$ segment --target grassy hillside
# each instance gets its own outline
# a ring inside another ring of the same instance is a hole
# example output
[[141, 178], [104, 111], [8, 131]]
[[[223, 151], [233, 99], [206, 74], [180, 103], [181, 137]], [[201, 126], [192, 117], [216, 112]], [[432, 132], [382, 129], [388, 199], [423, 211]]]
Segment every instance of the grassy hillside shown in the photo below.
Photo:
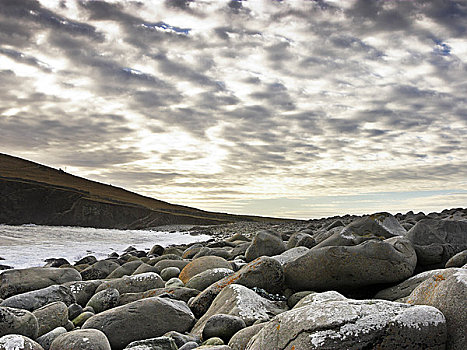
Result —
[[[76, 210], [75, 206], [78, 200], [82, 203], [86, 201], [86, 206], [98, 207], [100, 215], [106, 215], [105, 211], [118, 205], [120, 212], [133, 209], [139, 209], [132, 214], [130, 226], [146, 227], [151, 225], [168, 223], [172, 224], [183, 223], [195, 223], [200, 224], [204, 222], [209, 224], [242, 221], [284, 221], [280, 219], [209, 212], [181, 205], [176, 205], [144, 196], [116, 187], [78, 177], [53, 168], [12, 156], [0, 153], [0, 181], [3, 185], [3, 200], [2, 205], [8, 209], [13, 205], [22, 211], [25, 201], [29, 211], [33, 210], [30, 201], [40, 201], [36, 207], [47, 216], [53, 214], [54, 218], [65, 213], [70, 217], [70, 210]], [[44, 212], [43, 196], [49, 198], [47, 206], [51, 207], [52, 213]], [[61, 203], [61, 198], [66, 198], [67, 200], [56, 206], [50, 203], [53, 197], [53, 203]], [[79, 220], [80, 215], [74, 214], [74, 221]], [[22, 193], [29, 195], [21, 199]], [[3, 218], [3, 222], [9, 223], [7, 219]], [[33, 199], [26, 201], [26, 197], [30, 197]], [[29, 193], [36, 193], [32, 198]]]

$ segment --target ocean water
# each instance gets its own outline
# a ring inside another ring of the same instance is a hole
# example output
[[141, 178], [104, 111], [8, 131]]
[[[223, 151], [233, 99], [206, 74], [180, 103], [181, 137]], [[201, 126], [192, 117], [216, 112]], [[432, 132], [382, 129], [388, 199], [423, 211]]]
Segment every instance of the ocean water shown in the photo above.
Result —
[[212, 237], [205, 235], [192, 236], [185, 232], [169, 232], [150, 230], [127, 230], [74, 227], [31, 225], [12, 226], [8, 225], [0, 225], [0, 257], [5, 260], [0, 260], [0, 264], [20, 268], [38, 266], [43, 266], [46, 258], [66, 258], [71, 264], [83, 257], [91, 254], [99, 259], [107, 257], [112, 252], [120, 253], [129, 246], [142, 250], [148, 250], [157, 243], [164, 247], [174, 244], [183, 244], [207, 240]]

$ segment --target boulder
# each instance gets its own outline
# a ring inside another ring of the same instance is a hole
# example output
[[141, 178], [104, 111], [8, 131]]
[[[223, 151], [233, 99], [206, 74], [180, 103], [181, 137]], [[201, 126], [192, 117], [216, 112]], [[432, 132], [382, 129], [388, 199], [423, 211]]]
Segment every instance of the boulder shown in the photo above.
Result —
[[369, 240], [355, 246], [334, 246], [312, 249], [307, 253], [286, 264], [284, 269], [286, 285], [293, 290], [312, 290], [316, 291], [357, 289], [366, 286], [387, 283], [396, 283], [409, 277], [413, 274], [416, 264], [416, 254], [410, 242], [402, 237], [394, 237], [383, 241], [375, 240]]
[[431, 219], [422, 219], [408, 232], [407, 237], [413, 244], [417, 254], [418, 260], [418, 267], [423, 270], [439, 268], [443, 268], [448, 260], [456, 254], [467, 249], [467, 221], [462, 221]]
[[83, 310], [82, 306], [76, 303], [75, 303], [68, 306], [68, 316], [69, 320], [71, 320], [73, 319], [83, 312]]
[[1, 306], [11, 307], [23, 309], [31, 311], [35, 310], [50, 303], [57, 301], [61, 301], [68, 305], [75, 303], [75, 299], [69, 287], [62, 285], [53, 285], [48, 287], [12, 296], [4, 300], [0, 305]]
[[80, 329], [59, 335], [52, 343], [49, 350], [67, 350], [71, 349], [76, 350], [111, 350], [110, 344], [104, 333], [98, 330], [94, 329]]
[[58, 327], [41, 336], [36, 339], [36, 342], [41, 345], [44, 349], [45, 350], [49, 350], [50, 347], [52, 343], [59, 335], [67, 333], [67, 330], [63, 327]]
[[44, 288], [52, 285], [61, 284], [72, 281], [77, 281], [81, 280], [81, 275], [74, 268], [49, 268], [33, 267], [35, 268], [17, 269], [6, 270], [0, 274], [0, 298], [5, 299], [11, 296], [27, 292]]
[[6, 335], [0, 338], [0, 350], [45, 350], [38, 343], [31, 339], [25, 336], [16, 334], [9, 334], [11, 335]]
[[39, 325], [38, 336], [41, 336], [45, 334], [58, 327], [63, 327], [67, 325], [68, 321], [68, 308], [66, 304], [60, 301], [58, 301], [46, 305], [32, 312], [37, 320]]
[[132, 342], [124, 349], [127, 350], [178, 350], [177, 346], [173, 339], [165, 336], [160, 337], [141, 340]]
[[447, 261], [445, 267], [448, 268], [453, 267], [457, 267], [459, 268], [467, 264], [467, 249], [456, 254]]
[[81, 275], [83, 280], [95, 280], [102, 279], [106, 278], [109, 274], [120, 266], [117, 262], [110, 260], [102, 260], [95, 263], [82, 271], [81, 270]]
[[92, 317], [85, 322], [82, 329], [98, 329], [105, 333], [110, 343], [113, 350], [119, 350], [123, 348], [133, 341], [162, 336], [166, 332], [174, 330], [182, 333], [188, 331], [191, 327], [194, 320], [194, 316], [184, 302], [157, 297], [153, 297], [140, 300], [105, 311]]
[[236, 316], [241, 318], [248, 327], [256, 321], [261, 320], [269, 320], [270, 317], [281, 313], [288, 309], [285, 302], [276, 302], [263, 298], [252, 290], [241, 285], [233, 284], [224, 288], [216, 297], [205, 314], [200, 318], [191, 331], [192, 334], [200, 336], [208, 320], [214, 315], [221, 314]]
[[179, 332], [174, 331], [170, 331], [166, 333], [165, 332], [164, 336], [169, 337], [174, 340], [176, 344], [179, 348], [183, 346], [185, 344], [189, 342], [201, 343], [201, 339], [192, 335], [188, 334], [183, 334]]
[[185, 284], [194, 276], [200, 273], [210, 269], [217, 268], [224, 268], [231, 269], [232, 265], [228, 261], [223, 258], [215, 256], [205, 256], [195, 259], [185, 266], [180, 273], [179, 277]]
[[208, 319], [207, 319], [202, 332], [202, 339], [208, 339], [214, 337], [218, 337], [222, 339], [224, 343], [228, 343], [232, 336], [240, 330], [246, 327], [246, 325], [242, 318], [233, 315], [223, 314], [215, 314]]
[[184, 259], [191, 259], [204, 247], [202, 244], [196, 243], [184, 250], [182, 257]]
[[120, 305], [124, 305], [137, 300], [158, 296], [167, 296], [171, 298], [176, 300], [180, 300], [186, 302], [199, 294], [199, 290], [194, 289], [190, 288], [180, 287], [173, 287], [165, 288], [166, 287], [149, 290], [144, 292], [136, 293], [126, 293], [121, 295], [120, 300]]
[[361, 300], [322, 298], [318, 296], [316, 301], [301, 307], [296, 307], [277, 316], [265, 324], [263, 328], [249, 342], [246, 349], [253, 350], [273, 349], [277, 350], [294, 349], [334, 349], [338, 350], [355, 349], [414, 349], [427, 350], [444, 349], [446, 340], [446, 325], [444, 316], [439, 310], [428, 306], [416, 306], [379, 300]]
[[287, 250], [292, 249], [292, 248], [302, 246], [300, 247], [312, 248], [315, 244], [316, 246], [316, 242], [315, 240], [310, 234], [302, 232], [297, 232], [293, 234], [292, 234], [287, 243]]
[[154, 266], [157, 271], [157, 273], [159, 273], [166, 268], [171, 267], [176, 267], [181, 270], [190, 262], [187, 260], [179, 260], [169, 259], [165, 259], [156, 263]]
[[87, 281], [80, 281], [65, 283], [64, 286], [69, 287], [77, 303], [83, 307], [85, 307], [87, 303], [94, 294], [98, 286], [104, 282], [101, 280], [89, 280]]
[[91, 255], [90, 255], [82, 258], [75, 262], [75, 265], [81, 265], [86, 264], [91, 265], [97, 262], [98, 261], [96, 257]]
[[261, 256], [271, 256], [278, 255], [284, 252], [286, 248], [281, 236], [278, 232], [267, 230], [257, 232], [252, 240], [251, 244], [246, 251], [245, 256], [247, 262], [250, 262]]
[[302, 246], [298, 246], [287, 250], [286, 251], [279, 255], [271, 256], [275, 259], [283, 266], [290, 261], [294, 260], [300, 256], [306, 254], [309, 250], [310, 249]]
[[185, 286], [183, 282], [178, 278], [176, 277], [174, 277], [170, 279], [165, 283], [165, 288], [172, 288], [179, 287], [183, 287]]
[[432, 276], [424, 281], [416, 288], [412, 292], [407, 299], [407, 303], [414, 305], [429, 305], [435, 307], [443, 313], [446, 319], [447, 329], [448, 334], [447, 345], [447, 350], [459, 350], [464, 349], [467, 342], [467, 314], [466, 310], [467, 290], [467, 269], [457, 268], [450, 268]]
[[158, 244], [155, 244], [150, 250], [148, 253], [148, 255], [162, 255], [164, 251], [164, 247]]
[[266, 323], [260, 323], [258, 324], [254, 324], [251, 326], [244, 328], [233, 335], [228, 344], [232, 350], [245, 350], [247, 345], [251, 338], [259, 332], [263, 328]]
[[83, 309], [83, 312], [73, 319], [72, 322], [75, 328], [76, 327], [81, 327], [87, 320], [95, 315], [95, 313], [90, 311], [84, 311]]
[[202, 272], [192, 277], [186, 284], [186, 288], [193, 288], [202, 291], [213, 283], [218, 281], [224, 277], [232, 275], [234, 271], [228, 268], [214, 268]]
[[114, 288], [109, 288], [100, 291], [93, 295], [89, 301], [86, 306], [91, 306], [95, 312], [95, 313], [99, 313], [117, 306], [119, 305], [120, 295], [119, 291]]
[[0, 337], [9, 334], [17, 334], [26, 336], [33, 339], [37, 338], [39, 327], [38, 322], [35, 316], [29, 311], [6, 307], [0, 307]]
[[138, 266], [138, 267], [132, 274], [132, 275], [136, 275], [148, 272], [153, 272], [157, 273], [158, 269], [157, 268], [146, 263], [142, 263], [142, 264]]
[[207, 247], [203, 247], [198, 253], [193, 256], [193, 260], [203, 256], [217, 256], [226, 259], [230, 258], [230, 250], [224, 249], [226, 248], [217, 247], [213, 248]]
[[220, 293], [223, 288], [232, 284], [239, 284], [251, 288], [255, 287], [263, 289], [271, 293], [277, 293], [282, 290], [284, 283], [284, 274], [283, 269], [278, 261], [270, 257], [263, 256], [242, 267], [239, 271], [214, 283], [204, 290], [195, 298], [189, 304], [196, 317], [201, 317], [207, 311], [215, 297]]
[[133, 274], [133, 273], [143, 262], [140, 260], [134, 260], [136, 261], [132, 261], [125, 263], [114, 270], [105, 278], [109, 279], [118, 278], [122, 277], [126, 275], [128, 276]]
[[178, 277], [180, 273], [181, 270], [179, 268], [175, 267], [168, 267], [164, 269], [163, 269], [160, 274], [161, 278], [165, 281], [167, 281], [172, 278], [174, 277]]
[[134, 293], [141, 292], [152, 289], [164, 287], [164, 282], [160, 276], [156, 273], [152, 272], [147, 272], [149, 273], [145, 273], [133, 276], [126, 276], [116, 279], [111, 280], [104, 282], [96, 289], [96, 293], [108, 288], [112, 288], [117, 289], [120, 294], [127, 293]]

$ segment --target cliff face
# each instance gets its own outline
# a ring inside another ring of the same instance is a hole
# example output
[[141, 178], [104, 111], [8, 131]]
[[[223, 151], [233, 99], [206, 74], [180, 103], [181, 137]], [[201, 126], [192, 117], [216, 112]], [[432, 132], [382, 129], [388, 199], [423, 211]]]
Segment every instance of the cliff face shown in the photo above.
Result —
[[77, 177], [49, 167], [0, 153], [0, 223], [13, 225], [30, 223], [48, 225], [80, 226], [102, 228], [120, 228], [124, 229], [152, 227], [161, 225], [178, 224], [211, 225], [239, 221], [271, 221], [275, 222], [284, 221], [278, 219], [210, 212], [179, 205], [175, 205], [162, 201], [139, 195], [123, 189]]

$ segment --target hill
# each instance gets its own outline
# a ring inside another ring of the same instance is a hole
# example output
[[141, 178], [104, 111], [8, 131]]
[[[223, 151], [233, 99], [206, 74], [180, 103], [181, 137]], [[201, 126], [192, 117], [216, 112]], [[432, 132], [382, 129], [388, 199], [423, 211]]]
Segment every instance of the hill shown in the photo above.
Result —
[[87, 227], [132, 229], [152, 227], [163, 225], [182, 224], [209, 225], [242, 221], [283, 222], [287, 220], [263, 217], [239, 215], [204, 211], [186, 206], [173, 204], [137, 194], [124, 189], [81, 178], [53, 168], [16, 157], [0, 153], [0, 223], [16, 225], [30, 223], [46, 225], [80, 226]]

